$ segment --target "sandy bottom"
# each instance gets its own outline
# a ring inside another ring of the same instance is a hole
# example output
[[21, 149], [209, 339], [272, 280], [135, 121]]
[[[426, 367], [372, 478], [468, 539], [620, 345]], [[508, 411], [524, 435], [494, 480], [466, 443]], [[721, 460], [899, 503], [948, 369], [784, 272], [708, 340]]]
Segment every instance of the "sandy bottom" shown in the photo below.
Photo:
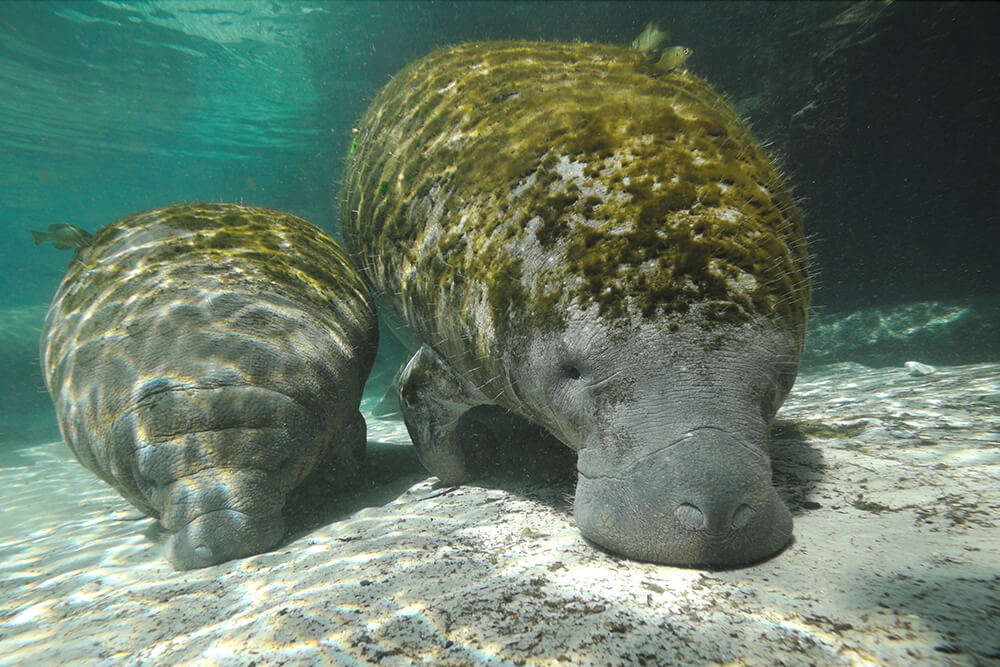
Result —
[[1000, 364], [944, 368], [929, 377], [911, 377], [903, 370], [874, 370], [855, 365], [825, 367], [802, 375], [775, 428], [774, 478], [795, 515], [795, 542], [781, 555], [756, 566], [724, 572], [693, 571], [621, 560], [587, 544], [572, 525], [572, 482], [500, 479], [455, 489], [437, 488], [420, 470], [400, 422], [370, 420], [372, 484], [339, 500], [321, 522], [270, 553], [193, 572], [174, 572], [162, 559], [154, 525], [88, 473], [58, 443], [2, 454], [0, 473], [0, 664], [178, 663], [221, 664], [650, 664], [986, 664], [1000, 658]]

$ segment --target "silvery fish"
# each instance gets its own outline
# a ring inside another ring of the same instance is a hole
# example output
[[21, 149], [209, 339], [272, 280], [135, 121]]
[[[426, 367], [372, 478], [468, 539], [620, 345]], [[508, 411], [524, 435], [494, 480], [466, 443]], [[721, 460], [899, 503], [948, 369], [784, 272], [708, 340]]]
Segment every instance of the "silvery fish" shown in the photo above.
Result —
[[661, 31], [655, 23], [649, 22], [645, 27], [638, 37], [631, 42], [631, 48], [638, 50], [645, 54], [655, 51], [663, 41], [671, 39], [675, 30], [673, 26], [668, 27], [666, 31]]
[[656, 65], [656, 67], [667, 71], [671, 71], [682, 65], [693, 53], [692, 48], [681, 46], [673, 46], [664, 50], [659, 60]]

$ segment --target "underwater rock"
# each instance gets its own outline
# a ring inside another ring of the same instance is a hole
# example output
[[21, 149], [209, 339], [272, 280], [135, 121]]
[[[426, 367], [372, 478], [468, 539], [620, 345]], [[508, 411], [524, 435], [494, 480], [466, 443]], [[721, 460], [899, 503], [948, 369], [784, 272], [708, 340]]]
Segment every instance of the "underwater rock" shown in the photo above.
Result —
[[286, 533], [282, 510], [287, 496], [312, 475], [326, 483], [347, 482], [364, 459], [366, 425], [357, 407], [377, 347], [377, 326], [370, 294], [349, 263], [346, 253], [320, 229], [297, 217], [269, 209], [228, 204], [188, 204], [133, 214], [101, 229], [71, 262], [46, 318], [41, 347], [42, 366], [65, 442], [80, 462], [171, 533], [166, 555], [179, 570], [200, 567], [260, 552], [274, 546]]
[[915, 361], [908, 361], [904, 363], [904, 367], [908, 370], [911, 375], [916, 376], [924, 376], [932, 374], [936, 371], [935, 367]]
[[537, 448], [554, 438], [578, 453], [575, 517], [584, 536], [620, 555], [653, 562], [699, 566], [740, 565], [775, 554], [791, 540], [791, 515], [772, 487], [767, 435], [775, 413], [795, 380], [811, 294], [801, 216], [782, 180], [732, 109], [707, 83], [685, 71], [649, 72], [638, 51], [605, 45], [499, 42], [467, 44], [435, 52], [393, 76], [361, 120], [345, 173], [341, 212], [346, 243], [400, 331], [418, 348], [402, 374], [399, 396], [404, 419], [424, 466], [447, 484], [475, 478], [504, 450], [525, 442], [534, 429]]

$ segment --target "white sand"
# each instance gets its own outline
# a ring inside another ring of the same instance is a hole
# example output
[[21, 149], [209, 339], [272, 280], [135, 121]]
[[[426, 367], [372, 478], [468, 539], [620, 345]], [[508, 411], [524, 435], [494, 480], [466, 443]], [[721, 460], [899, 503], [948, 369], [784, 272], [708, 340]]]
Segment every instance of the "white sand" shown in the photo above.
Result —
[[[153, 525], [75, 462], [61, 443], [5, 455], [0, 484], [0, 664], [172, 664], [187, 660], [202, 664], [669, 664], [984, 664], [1000, 658], [1000, 364], [941, 369], [925, 378], [912, 378], [903, 370], [870, 370], [856, 365], [803, 375], [781, 415], [774, 452], [776, 481], [795, 514], [795, 543], [778, 557], [753, 567], [725, 572], [703, 572], [631, 562], [608, 555], [585, 542], [573, 526], [568, 486], [499, 481], [447, 491], [422, 478], [408, 447], [376, 447], [371, 458], [384, 473], [378, 485], [352, 497], [321, 526], [273, 552], [197, 571], [175, 573], [161, 558], [160, 545], [143, 534]], [[386, 443], [406, 441], [400, 423], [370, 421], [370, 440]]]

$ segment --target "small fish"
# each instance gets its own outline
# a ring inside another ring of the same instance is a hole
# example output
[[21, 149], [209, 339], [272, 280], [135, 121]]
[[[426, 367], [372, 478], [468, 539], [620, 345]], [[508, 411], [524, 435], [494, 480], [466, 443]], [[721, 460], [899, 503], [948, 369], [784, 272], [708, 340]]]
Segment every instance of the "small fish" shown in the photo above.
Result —
[[649, 22], [637, 38], [632, 41], [631, 48], [638, 50], [644, 54], [647, 54], [657, 49], [663, 41], [672, 39], [674, 32], [674, 26], [669, 26], [666, 31], [661, 31], [655, 23]]
[[682, 65], [694, 52], [691, 48], [682, 46], [673, 46], [664, 50], [659, 60], [656, 64], [657, 68], [667, 71], [671, 71]]
[[93, 238], [93, 234], [79, 227], [69, 223], [53, 223], [48, 225], [45, 232], [30, 230], [35, 245], [40, 245], [46, 242], [51, 242], [55, 248], [62, 250], [85, 247]]

